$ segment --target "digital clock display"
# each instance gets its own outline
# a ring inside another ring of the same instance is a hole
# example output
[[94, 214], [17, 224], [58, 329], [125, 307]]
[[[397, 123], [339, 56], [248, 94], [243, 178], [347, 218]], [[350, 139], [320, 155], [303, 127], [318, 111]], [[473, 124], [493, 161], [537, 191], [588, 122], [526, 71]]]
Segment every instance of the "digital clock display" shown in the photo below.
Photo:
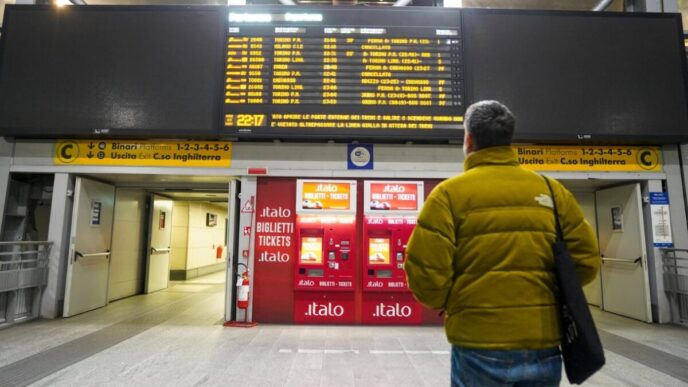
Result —
[[265, 126], [266, 120], [265, 114], [225, 114], [225, 126], [250, 127], [261, 127]]

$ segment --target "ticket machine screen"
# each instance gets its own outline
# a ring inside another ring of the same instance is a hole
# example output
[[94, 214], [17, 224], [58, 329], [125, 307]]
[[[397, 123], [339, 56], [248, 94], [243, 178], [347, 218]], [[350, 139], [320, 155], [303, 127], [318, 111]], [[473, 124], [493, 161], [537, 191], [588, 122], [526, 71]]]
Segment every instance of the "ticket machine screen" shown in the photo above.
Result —
[[301, 238], [300, 264], [309, 264], [318, 265], [322, 264], [323, 260], [322, 250], [322, 237], [305, 236]]
[[368, 260], [370, 265], [386, 265], [390, 264], [390, 239], [386, 238], [369, 238], [369, 256]]

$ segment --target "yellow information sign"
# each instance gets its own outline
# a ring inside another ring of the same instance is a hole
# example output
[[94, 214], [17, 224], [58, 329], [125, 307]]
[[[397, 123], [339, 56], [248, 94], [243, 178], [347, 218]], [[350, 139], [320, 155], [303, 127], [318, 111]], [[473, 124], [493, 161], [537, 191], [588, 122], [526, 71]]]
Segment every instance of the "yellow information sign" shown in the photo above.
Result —
[[529, 169], [537, 171], [565, 171], [588, 172], [662, 172], [661, 149], [656, 147], [618, 146], [562, 146], [514, 145], [513, 149], [517, 156], [520, 164]]
[[58, 165], [106, 165], [131, 166], [194, 167], [231, 167], [232, 142], [210, 141], [197, 141], [113, 140], [61, 140], [56, 143], [54, 158], [54, 163]]

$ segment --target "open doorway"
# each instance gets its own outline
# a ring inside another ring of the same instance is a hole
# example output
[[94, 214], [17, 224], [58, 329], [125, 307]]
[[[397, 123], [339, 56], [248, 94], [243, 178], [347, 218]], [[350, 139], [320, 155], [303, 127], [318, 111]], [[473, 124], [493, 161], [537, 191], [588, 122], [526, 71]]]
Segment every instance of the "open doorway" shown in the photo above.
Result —
[[[167, 287], [162, 278], [167, 278], [172, 281], [186, 281], [216, 273], [226, 272], [227, 254], [228, 195], [226, 191], [172, 191], [154, 192], [151, 196], [151, 204], [150, 225], [147, 274], [147, 293]], [[167, 259], [168, 265], [162, 262]]]
[[125, 187], [116, 189], [114, 222], [112, 234], [112, 255], [109, 279], [110, 283], [109, 302], [138, 294], [147, 294], [166, 289], [178, 283], [213, 274], [213, 282], [224, 281], [227, 261], [227, 206], [228, 194], [226, 189], [147, 189]]
[[643, 202], [642, 192], [647, 189], [647, 181], [617, 180], [565, 180], [561, 182], [574, 194], [581, 207], [585, 217], [593, 226], [597, 232], [602, 260], [600, 272], [595, 280], [583, 288], [589, 303], [605, 311], [647, 322], [652, 322], [651, 301], [651, 288], [650, 279], [652, 275], [648, 261], [647, 237], [645, 215], [647, 204]]
[[[193, 283], [223, 285], [226, 277], [227, 263], [227, 225], [231, 220], [228, 212], [229, 176], [203, 177], [201, 182], [194, 176], [97, 175], [76, 177], [77, 186], [91, 189], [91, 185], [110, 188], [112, 206], [106, 205], [109, 199], [97, 197], [102, 192], [85, 192], [74, 197], [76, 205], [72, 221], [73, 230], [81, 217], [87, 219], [88, 227], [72, 234], [72, 245], [79, 247], [97, 239], [94, 232], [108, 233], [107, 244], [97, 248], [108, 253], [100, 262], [103, 276], [98, 277], [98, 287], [80, 291], [79, 284], [94, 276], [78, 276], [93, 271], [95, 260], [70, 259], [67, 270], [78, 275], [66, 276], [65, 317], [101, 307], [109, 303], [135, 296], [141, 296], [184, 289], [191, 291], [193, 287], [183, 285]], [[86, 295], [92, 296], [96, 288], [103, 301], [85, 308], [68, 310], [67, 306]], [[80, 257], [98, 254], [90, 251], [80, 251]], [[98, 226], [93, 226], [93, 218], [100, 217]], [[218, 313], [222, 313], [223, 305], [217, 304]], [[86, 210], [84, 214], [77, 213], [80, 206]], [[111, 215], [105, 217], [106, 211], [111, 211]], [[213, 289], [225, 288], [217, 286]]]

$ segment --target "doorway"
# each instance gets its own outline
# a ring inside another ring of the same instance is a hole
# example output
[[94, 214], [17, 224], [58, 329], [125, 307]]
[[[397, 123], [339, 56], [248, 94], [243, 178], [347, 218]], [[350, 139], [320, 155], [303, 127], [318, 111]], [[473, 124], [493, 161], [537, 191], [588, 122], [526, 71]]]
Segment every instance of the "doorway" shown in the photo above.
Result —
[[[164, 291], [186, 282], [199, 283], [198, 278], [209, 275], [213, 285], [226, 278], [228, 245], [227, 226], [232, 220], [228, 213], [229, 177], [201, 178], [201, 183], [193, 176], [96, 175], [76, 177], [67, 277], [65, 285], [64, 317], [86, 312], [126, 298]], [[218, 312], [222, 313], [222, 306], [218, 304]]]
[[642, 191], [643, 185], [648, 182], [640, 181], [568, 180], [563, 182], [572, 192], [578, 201], [586, 218], [593, 226], [597, 232], [602, 262], [600, 272], [596, 279], [583, 288], [589, 304], [600, 307], [602, 310], [643, 321], [652, 322], [649, 271]]

